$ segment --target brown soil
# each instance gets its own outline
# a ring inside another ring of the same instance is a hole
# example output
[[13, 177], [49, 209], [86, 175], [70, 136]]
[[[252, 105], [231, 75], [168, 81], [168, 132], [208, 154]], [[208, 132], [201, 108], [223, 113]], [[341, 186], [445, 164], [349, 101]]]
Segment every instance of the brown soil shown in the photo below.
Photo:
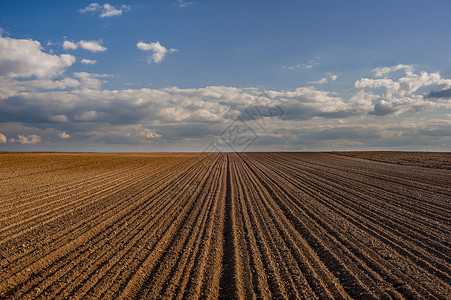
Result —
[[409, 152], [387, 151], [373, 152], [375, 151], [369, 151], [367, 152], [336, 152], [336, 154], [358, 158], [377, 161], [412, 166], [417, 166], [434, 168], [445, 169], [451, 169], [451, 152]]
[[355, 152], [349, 153], [165, 153], [143, 154], [5, 153], [0, 155], [0, 299], [124, 298], [193, 298], [250, 299], [254, 298], [311, 299], [451, 299], [451, 157], [449, 153]]

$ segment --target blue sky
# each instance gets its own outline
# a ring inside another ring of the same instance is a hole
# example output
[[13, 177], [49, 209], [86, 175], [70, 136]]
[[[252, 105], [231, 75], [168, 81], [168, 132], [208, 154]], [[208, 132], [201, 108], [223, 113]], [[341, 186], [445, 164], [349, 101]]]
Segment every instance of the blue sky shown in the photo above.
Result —
[[136, 1], [18, 1], [0, 1], [0, 150], [9, 151], [202, 151], [207, 148], [220, 151], [243, 150], [269, 151], [282, 150], [412, 150], [451, 151], [451, 20], [448, 15], [451, 8], [450, 1]]

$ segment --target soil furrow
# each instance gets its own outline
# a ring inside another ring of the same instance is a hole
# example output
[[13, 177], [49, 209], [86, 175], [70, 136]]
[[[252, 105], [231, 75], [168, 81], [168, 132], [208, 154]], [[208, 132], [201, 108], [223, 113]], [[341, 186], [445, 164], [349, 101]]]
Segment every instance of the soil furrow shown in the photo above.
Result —
[[0, 158], [0, 299], [296, 299], [451, 299], [451, 153], [366, 152], [346, 153], [262, 153], [4, 153]]

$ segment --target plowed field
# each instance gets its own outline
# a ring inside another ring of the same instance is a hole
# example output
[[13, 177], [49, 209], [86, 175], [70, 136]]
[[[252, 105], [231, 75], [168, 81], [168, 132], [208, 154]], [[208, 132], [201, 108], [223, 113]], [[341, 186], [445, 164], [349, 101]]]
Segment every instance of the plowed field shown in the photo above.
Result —
[[450, 153], [441, 155], [441, 164], [431, 158], [437, 154], [368, 153], [357, 155], [342, 153], [200, 153], [111, 154], [40, 153], [0, 153], [0, 298], [23, 299], [102, 298], [113, 299], [194, 298], [251, 299], [256, 298], [317, 299], [451, 299], [451, 186]]

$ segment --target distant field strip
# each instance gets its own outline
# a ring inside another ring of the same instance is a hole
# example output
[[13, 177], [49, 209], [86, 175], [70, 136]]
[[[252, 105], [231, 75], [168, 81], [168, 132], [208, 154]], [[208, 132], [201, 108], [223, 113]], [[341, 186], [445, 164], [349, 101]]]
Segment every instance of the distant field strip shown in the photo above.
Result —
[[57, 153], [0, 153], [0, 299], [65, 299], [69, 298], [142, 299], [168, 298], [263, 299], [451, 299], [451, 154], [405, 153], [280, 153], [140, 153], [106, 154]]

